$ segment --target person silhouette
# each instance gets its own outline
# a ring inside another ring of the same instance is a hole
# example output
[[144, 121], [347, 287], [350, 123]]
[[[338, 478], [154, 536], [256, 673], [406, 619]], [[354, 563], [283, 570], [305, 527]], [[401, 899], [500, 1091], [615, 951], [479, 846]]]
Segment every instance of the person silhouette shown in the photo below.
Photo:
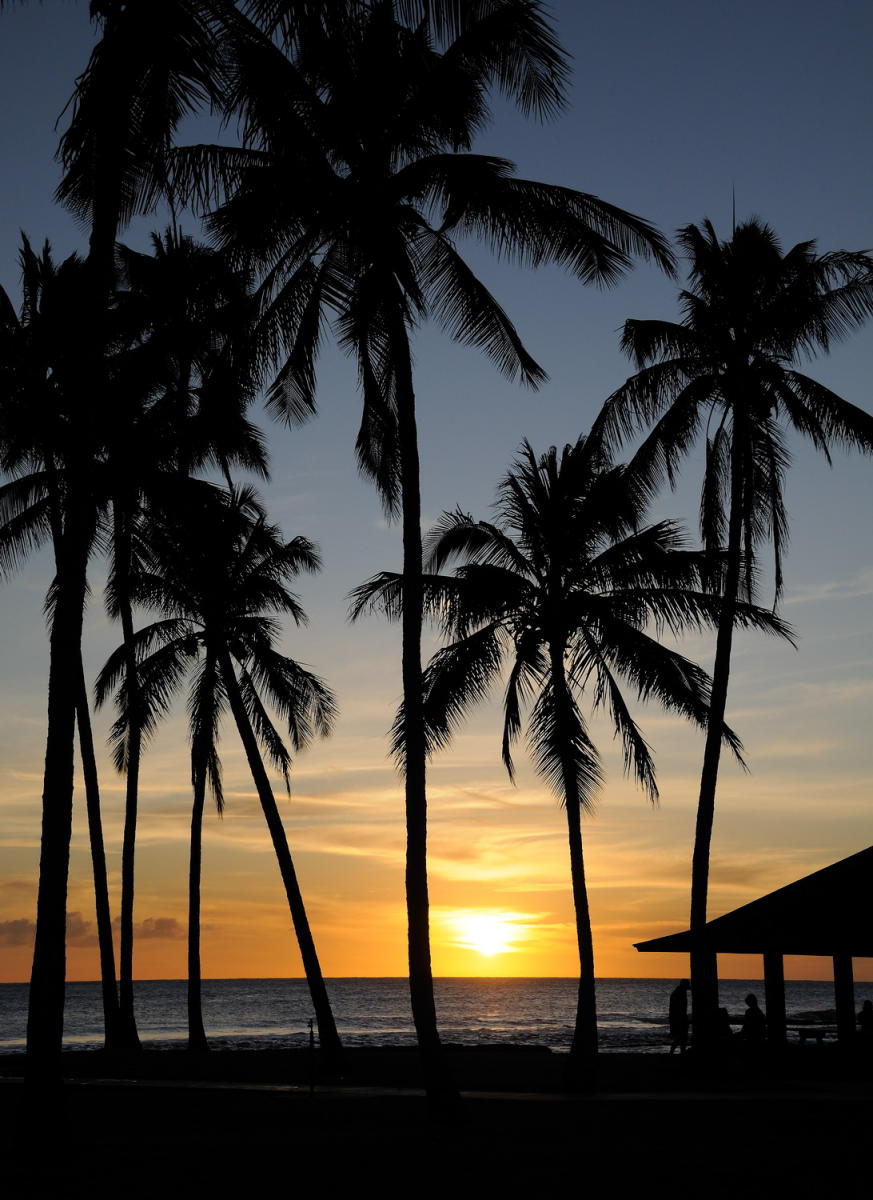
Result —
[[689, 1022], [687, 1002], [690, 983], [689, 979], [682, 979], [670, 994], [669, 1003], [669, 1022], [671, 1041], [670, 1055], [678, 1048], [681, 1054], [685, 1053], [687, 1045]]
[[873, 1040], [873, 1001], [868, 999], [863, 1002], [861, 1010], [858, 1013], [856, 1018], [859, 1032], [862, 1037]]
[[766, 1033], [766, 1018], [764, 1012], [760, 1009], [755, 993], [749, 993], [745, 999], [747, 1007], [743, 1017], [740, 1035], [751, 1043], [759, 1043], [764, 1041]]

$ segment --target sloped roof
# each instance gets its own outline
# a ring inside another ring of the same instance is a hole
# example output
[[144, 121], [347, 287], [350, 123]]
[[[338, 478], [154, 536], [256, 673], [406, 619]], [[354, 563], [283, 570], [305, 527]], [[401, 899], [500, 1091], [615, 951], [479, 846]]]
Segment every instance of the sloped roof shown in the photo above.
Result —
[[[839, 953], [860, 957], [873, 957], [873, 850], [872, 846], [706, 923], [703, 944], [720, 953], [766, 953], [831, 956]], [[693, 943], [690, 930], [635, 944], [640, 952], [689, 952]]]

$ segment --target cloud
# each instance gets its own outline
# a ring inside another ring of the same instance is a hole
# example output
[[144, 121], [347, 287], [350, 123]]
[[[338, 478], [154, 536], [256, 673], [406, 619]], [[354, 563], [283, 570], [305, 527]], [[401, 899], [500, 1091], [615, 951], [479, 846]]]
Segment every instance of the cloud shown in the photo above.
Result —
[[[22, 918], [0, 922], [0, 946], [15, 947], [32, 945], [35, 934], [35, 922], [26, 918]], [[97, 939], [94, 922], [85, 919], [80, 912], [69, 912], [67, 916], [67, 945], [82, 947], [96, 945]]]
[[0, 945], [7, 947], [25, 946], [33, 942], [35, 926], [33, 921], [24, 918], [0, 922]]
[[176, 918], [168, 917], [150, 917], [135, 925], [135, 938], [145, 940], [180, 940], [186, 936], [186, 928]]
[[839, 580], [833, 580], [797, 587], [785, 600], [786, 606], [818, 602], [824, 600], [873, 596], [873, 567]]
[[98, 941], [95, 923], [83, 918], [81, 912], [70, 912], [67, 916], [67, 945], [83, 947], [96, 945]]

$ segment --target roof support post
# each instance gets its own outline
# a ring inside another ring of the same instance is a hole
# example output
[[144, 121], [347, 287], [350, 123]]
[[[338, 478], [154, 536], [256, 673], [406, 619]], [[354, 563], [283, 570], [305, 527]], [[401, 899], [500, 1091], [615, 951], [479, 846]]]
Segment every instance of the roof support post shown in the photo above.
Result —
[[786, 1039], [786, 1017], [783, 955], [777, 951], [768, 951], [763, 953], [763, 960], [768, 1042], [783, 1044]]
[[842, 953], [833, 956], [833, 968], [837, 1031], [837, 1037], [840, 1042], [847, 1043], [853, 1039], [855, 1034], [855, 1020], [853, 964], [851, 955]]

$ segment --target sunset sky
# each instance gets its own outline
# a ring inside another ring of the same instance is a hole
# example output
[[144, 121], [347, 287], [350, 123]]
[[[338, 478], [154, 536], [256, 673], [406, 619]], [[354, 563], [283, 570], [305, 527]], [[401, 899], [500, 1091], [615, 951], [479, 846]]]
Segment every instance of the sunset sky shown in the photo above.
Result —
[[[707, 216], [729, 237], [733, 188], [738, 219], [756, 214], [773, 226], [785, 247], [815, 237], [821, 250], [871, 248], [870, 57], [873, 13], [865, 0], [789, 0], [564, 2], [553, 4], [560, 36], [576, 60], [569, 106], [560, 120], [541, 128], [501, 105], [479, 149], [513, 159], [522, 175], [586, 190], [653, 220], [666, 233]], [[326, 976], [403, 975], [406, 970], [402, 788], [386, 753], [386, 735], [399, 694], [399, 632], [376, 617], [349, 626], [346, 594], [371, 573], [399, 566], [399, 528], [386, 525], [374, 490], [356, 475], [353, 450], [360, 404], [350, 362], [328, 349], [320, 366], [320, 417], [291, 432], [258, 416], [270, 438], [273, 479], [263, 491], [271, 515], [289, 537], [301, 533], [320, 543], [325, 569], [298, 585], [311, 625], [289, 632], [283, 648], [322, 675], [336, 693], [341, 714], [333, 737], [300, 755], [283, 812]], [[873, 843], [871, 716], [873, 693], [873, 537], [871, 461], [837, 452], [833, 469], [796, 439], [786, 498], [791, 521], [783, 614], [798, 630], [799, 648], [745, 635], [736, 642], [728, 718], [745, 742], [750, 774], [725, 761], [719, 784], [710, 909], [712, 917]], [[584, 288], [556, 269], [534, 273], [496, 264], [473, 243], [464, 252], [504, 305], [551, 381], [536, 395], [505, 382], [484, 358], [426, 327], [415, 342], [425, 526], [454, 505], [486, 518], [496, 484], [525, 436], [538, 450], [575, 439], [630, 370], [617, 345], [626, 317], [676, 317], [676, 285], [643, 265], [610, 292]], [[517, 787], [501, 771], [499, 697], [432, 764], [429, 777], [433, 961], [436, 975], [572, 975], [577, 971], [564, 814], [519, 752]], [[593, 723], [609, 775], [595, 814], [583, 824], [599, 975], [673, 976], [687, 973], [682, 957], [637, 955], [632, 943], [687, 927], [690, 859], [702, 737], [652, 708], [639, 716], [657, 756], [661, 802], [654, 810], [623, 775], [608, 725]], [[6, 9], [0, 16], [0, 283], [16, 296], [19, 229], [38, 243], [48, 236], [59, 259], [86, 245], [83, 231], [50, 200], [58, 179], [56, 123], [92, 44], [86, 4], [53, 2]], [[42, 605], [51, 570], [45, 552], [0, 589], [0, 982], [28, 979], [36, 889], [48, 655]], [[226, 815], [208, 814], [204, 851], [204, 976], [216, 978], [302, 974], [274, 856], [235, 730], [227, 725], [221, 745], [226, 784]], [[184, 976], [189, 775], [182, 706], [154, 739], [143, 768], [137, 868], [137, 978]], [[70, 886], [69, 977], [92, 980], [98, 972], [83, 797], [77, 794]], [[808, 371], [850, 401], [869, 409], [873, 329], [868, 328]], [[105, 563], [94, 559], [86, 627], [87, 665], [93, 675], [121, 638], [100, 605]], [[124, 786], [106, 759], [101, 780], [116, 906]], [[653, 515], [682, 517], [694, 535], [701, 463], [689, 458], [677, 493], [663, 495]], [[797, 959], [787, 965], [794, 978], [830, 977], [828, 960]], [[726, 958], [723, 975], [759, 975], [759, 959]], [[682, 650], [711, 669], [712, 640], [694, 637]], [[141, 247], [153, 222], [141, 221], [122, 239]], [[856, 964], [858, 977], [873, 978], [870, 961]], [[102, 739], [112, 716], [104, 712], [95, 726]]]

